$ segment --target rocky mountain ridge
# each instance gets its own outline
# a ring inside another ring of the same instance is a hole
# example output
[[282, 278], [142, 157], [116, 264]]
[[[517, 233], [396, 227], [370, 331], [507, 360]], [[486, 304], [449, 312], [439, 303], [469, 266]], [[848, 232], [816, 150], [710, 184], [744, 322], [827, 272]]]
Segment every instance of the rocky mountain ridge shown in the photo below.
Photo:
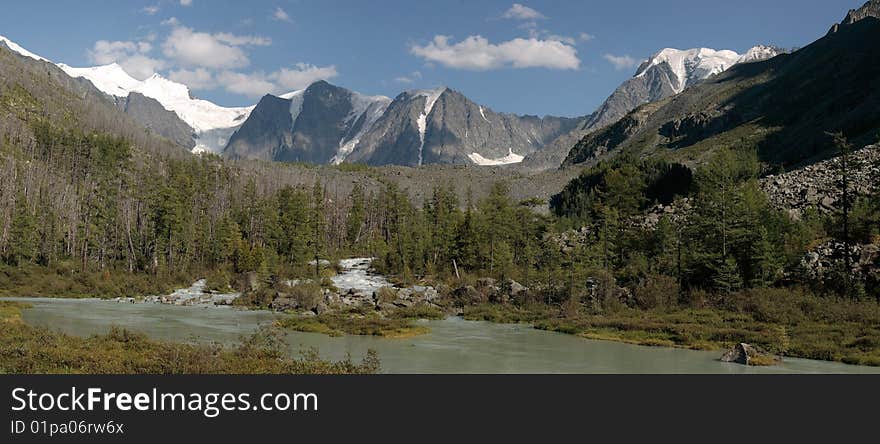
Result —
[[487, 166], [519, 163], [526, 155], [539, 151], [558, 137], [575, 129], [583, 119], [577, 118], [522, 116], [497, 112], [473, 102], [457, 91], [445, 87], [433, 90], [409, 91], [397, 96], [371, 130], [365, 133], [346, 161], [380, 165], [392, 164], [414, 166], [432, 163], [467, 164]]

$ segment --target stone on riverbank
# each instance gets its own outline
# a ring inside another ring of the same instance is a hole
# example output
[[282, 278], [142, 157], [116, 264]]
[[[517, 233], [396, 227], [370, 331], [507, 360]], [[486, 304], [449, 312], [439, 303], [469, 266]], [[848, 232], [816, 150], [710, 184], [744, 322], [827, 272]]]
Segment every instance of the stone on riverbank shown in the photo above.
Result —
[[762, 352], [752, 345], [744, 343], [738, 343], [730, 350], [723, 355], [720, 360], [724, 362], [736, 363], [744, 365], [763, 366], [775, 365], [779, 363], [779, 359], [769, 354]]

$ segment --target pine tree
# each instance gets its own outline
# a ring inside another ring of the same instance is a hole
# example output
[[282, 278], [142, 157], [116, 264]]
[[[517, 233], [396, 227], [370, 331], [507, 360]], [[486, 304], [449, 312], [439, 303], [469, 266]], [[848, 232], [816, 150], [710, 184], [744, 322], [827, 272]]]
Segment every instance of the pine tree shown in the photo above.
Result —
[[22, 263], [31, 262], [36, 257], [38, 244], [37, 236], [38, 232], [37, 222], [34, 216], [28, 207], [26, 198], [23, 193], [19, 193], [16, 197], [10, 232], [10, 241], [7, 246], [6, 259], [7, 264], [12, 265], [18, 265]]
[[348, 213], [346, 223], [346, 232], [348, 244], [353, 247], [356, 247], [360, 241], [365, 216], [364, 203], [364, 192], [363, 187], [359, 184], [355, 184], [350, 196], [351, 206]]
[[310, 228], [309, 247], [314, 261], [315, 273], [316, 278], [320, 277], [320, 266], [321, 256], [325, 254], [325, 231], [326, 227], [325, 210], [325, 200], [324, 189], [320, 181], [316, 181], [313, 187], [312, 192], [311, 213], [309, 217]]

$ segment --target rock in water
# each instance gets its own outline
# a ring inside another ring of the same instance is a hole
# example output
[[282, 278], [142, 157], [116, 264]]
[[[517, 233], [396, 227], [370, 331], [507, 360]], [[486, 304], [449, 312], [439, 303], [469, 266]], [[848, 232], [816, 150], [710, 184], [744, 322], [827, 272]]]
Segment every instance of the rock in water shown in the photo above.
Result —
[[779, 359], [768, 354], [763, 353], [753, 346], [745, 343], [737, 343], [732, 349], [728, 351], [721, 357], [721, 361], [741, 364], [746, 365], [773, 365], [779, 363]]
[[757, 351], [750, 345], [745, 343], [738, 343], [730, 350], [725, 353], [721, 358], [721, 362], [728, 362], [737, 363], [745, 365], [748, 365], [751, 357], [756, 355]]

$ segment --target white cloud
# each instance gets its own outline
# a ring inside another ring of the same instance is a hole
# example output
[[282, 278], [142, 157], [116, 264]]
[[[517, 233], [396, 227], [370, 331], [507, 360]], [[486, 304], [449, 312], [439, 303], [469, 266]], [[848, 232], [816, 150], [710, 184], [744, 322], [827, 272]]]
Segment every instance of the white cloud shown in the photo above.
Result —
[[217, 82], [212, 73], [206, 69], [202, 68], [198, 68], [194, 70], [178, 69], [180, 70], [173, 70], [169, 72], [169, 79], [173, 81], [187, 85], [190, 88], [194, 90], [209, 90], [218, 87]]
[[546, 40], [552, 40], [564, 43], [572, 46], [576, 45], [577, 41], [574, 37], [551, 34], [546, 36]]
[[224, 71], [217, 75], [217, 82], [221, 85], [228, 91], [237, 94], [244, 95], [250, 97], [259, 97], [268, 93], [276, 92], [278, 86], [261, 73], [255, 73], [247, 74], [229, 71]]
[[602, 57], [609, 62], [618, 70], [623, 70], [635, 67], [640, 63], [638, 60], [628, 55], [623, 55], [619, 56], [610, 54], [606, 54]]
[[556, 40], [527, 39], [519, 38], [493, 45], [483, 36], [470, 36], [458, 43], [450, 44], [450, 36], [437, 35], [431, 42], [424, 46], [412, 45], [410, 49], [411, 53], [430, 62], [435, 62], [448, 67], [467, 70], [482, 71], [506, 67], [523, 68], [578, 69], [580, 64], [576, 48]]
[[319, 67], [311, 64], [299, 63], [290, 68], [284, 68], [267, 74], [261, 71], [246, 73], [229, 70], [222, 70], [218, 72], [203, 68], [197, 68], [192, 70], [180, 69], [169, 72], [169, 79], [184, 84], [194, 90], [211, 90], [219, 87], [229, 92], [246, 96], [250, 98], [258, 98], [266, 94], [281, 94], [305, 88], [315, 82], [321, 80], [329, 80], [339, 75], [334, 66]]
[[394, 81], [400, 83], [407, 84], [411, 84], [418, 80], [422, 78], [422, 73], [419, 71], [414, 71], [409, 74], [395, 78]]
[[270, 38], [258, 36], [240, 36], [229, 33], [219, 33], [214, 35], [215, 38], [221, 42], [236, 46], [250, 45], [257, 46], [269, 46], [273, 43]]
[[92, 49], [88, 51], [88, 57], [91, 62], [101, 65], [117, 63], [130, 75], [138, 79], [143, 80], [167, 66], [164, 60], [152, 58], [147, 55], [152, 49], [152, 45], [146, 41], [135, 42], [131, 41], [114, 41], [100, 40], [95, 43]]
[[518, 3], [514, 3], [501, 17], [507, 19], [530, 20], [546, 19], [546, 17], [542, 14], [534, 9], [528, 7]]
[[595, 39], [595, 36], [592, 35], [585, 32], [581, 32], [578, 37], [578, 40], [582, 42], [586, 42], [591, 41]]
[[165, 68], [167, 64], [164, 60], [152, 58], [141, 54], [137, 54], [120, 61], [119, 63], [128, 74], [135, 78], [142, 80], [147, 78]]
[[299, 63], [270, 72], [243, 72], [239, 69], [250, 65], [250, 61], [245, 51], [248, 47], [272, 45], [272, 40], [266, 37], [251, 35], [238, 35], [226, 32], [214, 33], [199, 32], [180, 24], [177, 19], [172, 17], [162, 23], [171, 27], [170, 32], [161, 44], [163, 59], [149, 57], [154, 48], [155, 35], [136, 41], [98, 41], [88, 53], [91, 61], [98, 64], [118, 63], [132, 76], [142, 80], [159, 71], [167, 72], [168, 79], [186, 85], [193, 90], [212, 90], [220, 88], [229, 92], [253, 98], [269, 93], [280, 94], [304, 88], [317, 81], [335, 78], [339, 75], [335, 65], [321, 66], [304, 63]]
[[180, 24], [179, 20], [175, 17], [171, 17], [161, 22], [161, 25], [166, 26], [177, 26]]
[[175, 59], [182, 67], [201, 67], [219, 69], [238, 68], [248, 66], [250, 61], [244, 51], [238, 47], [224, 42], [214, 35], [202, 32], [197, 32], [187, 27], [177, 26], [171, 33], [163, 44], [163, 54], [167, 57]]
[[160, 7], [157, 5], [152, 5], [144, 7], [140, 10], [148, 15], [155, 15], [158, 11], [159, 13]]
[[194, 0], [180, 0], [180, 5], [183, 6], [187, 7], [192, 5], [193, 1]]
[[279, 92], [287, 92], [290, 90], [296, 90], [304, 88], [313, 83], [320, 80], [328, 80], [338, 76], [338, 72], [334, 66], [319, 67], [314, 65], [302, 63], [298, 63], [292, 68], [283, 68], [270, 75], [270, 78], [275, 81], [280, 89]]
[[286, 11], [280, 7], [277, 7], [274, 13], [273, 14], [273, 19], [280, 21], [288, 22], [292, 22], [292, 20]]

